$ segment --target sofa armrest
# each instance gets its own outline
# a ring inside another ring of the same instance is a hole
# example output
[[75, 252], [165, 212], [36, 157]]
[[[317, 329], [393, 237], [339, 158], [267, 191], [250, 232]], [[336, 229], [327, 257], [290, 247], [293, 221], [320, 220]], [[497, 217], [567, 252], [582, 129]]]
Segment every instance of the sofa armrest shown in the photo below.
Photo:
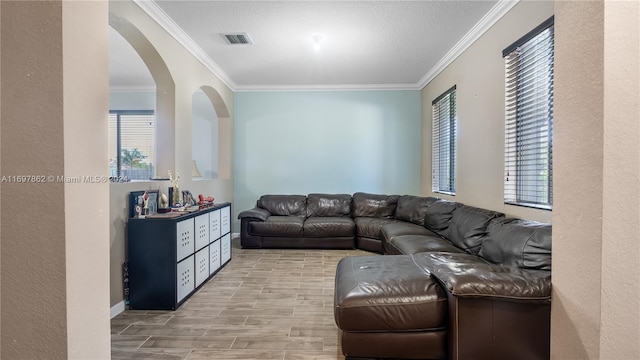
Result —
[[271, 214], [270, 212], [264, 209], [256, 207], [250, 210], [246, 210], [239, 213], [238, 215], [238, 219], [249, 218], [254, 218], [262, 221], [266, 221]]
[[510, 267], [494, 264], [486, 263], [476, 256], [469, 254], [445, 253], [426, 253], [412, 255], [416, 264], [431, 273], [443, 286], [448, 292], [457, 297], [464, 297], [487, 298], [508, 301], [547, 303], [551, 301], [551, 271], [521, 269], [516, 267]]

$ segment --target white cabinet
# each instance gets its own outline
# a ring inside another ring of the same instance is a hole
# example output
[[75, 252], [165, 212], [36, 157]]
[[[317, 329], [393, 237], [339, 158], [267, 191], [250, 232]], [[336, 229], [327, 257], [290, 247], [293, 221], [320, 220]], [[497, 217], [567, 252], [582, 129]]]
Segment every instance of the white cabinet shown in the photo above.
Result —
[[220, 240], [218, 239], [209, 245], [209, 274], [211, 275], [215, 273], [221, 266], [220, 247]]
[[210, 213], [209, 212], [210, 243], [219, 239], [221, 234], [220, 229], [220, 216], [221, 210], [215, 210]]
[[176, 267], [177, 273], [177, 302], [179, 303], [188, 295], [194, 290], [195, 286], [194, 261], [194, 255], [191, 256], [178, 263]]
[[209, 244], [210, 230], [209, 218], [210, 214], [203, 214], [195, 217], [195, 251], [199, 251], [201, 249], [205, 247]]
[[195, 255], [195, 287], [198, 287], [209, 278], [210, 273], [209, 272], [209, 250], [208, 246], [198, 251]]
[[177, 222], [176, 227], [176, 248], [177, 260], [179, 261], [194, 253], [194, 219], [190, 218], [182, 221]]
[[221, 219], [221, 235], [226, 235], [224, 234], [230, 233], [231, 227], [231, 214], [230, 207], [227, 207], [220, 209]]
[[232, 234], [228, 233], [222, 237], [220, 241], [221, 243], [221, 263], [223, 264], [230, 260], [231, 258], [231, 235]]

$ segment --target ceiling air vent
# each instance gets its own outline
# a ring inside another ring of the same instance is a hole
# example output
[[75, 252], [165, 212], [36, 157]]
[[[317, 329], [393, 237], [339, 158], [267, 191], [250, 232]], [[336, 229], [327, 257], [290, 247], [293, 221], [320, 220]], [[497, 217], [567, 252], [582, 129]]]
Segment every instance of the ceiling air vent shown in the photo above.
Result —
[[252, 41], [247, 33], [227, 33], [225, 34], [221, 34], [230, 45], [244, 45], [249, 44], [249, 45], [253, 44]]

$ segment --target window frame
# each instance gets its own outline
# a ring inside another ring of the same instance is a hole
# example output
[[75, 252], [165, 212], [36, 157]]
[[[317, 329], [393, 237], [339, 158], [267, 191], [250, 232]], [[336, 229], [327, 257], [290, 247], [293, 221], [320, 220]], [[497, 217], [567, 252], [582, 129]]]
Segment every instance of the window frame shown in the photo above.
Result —
[[[457, 127], [456, 94], [457, 86], [454, 85], [432, 101], [432, 192], [435, 193], [455, 196], [456, 190], [456, 161], [457, 139]], [[443, 111], [442, 107], [447, 107], [448, 111]], [[440, 143], [445, 142], [444, 146]]]
[[[505, 96], [504, 203], [508, 205], [522, 206], [552, 211], [553, 203], [553, 109], [554, 75], [554, 17], [552, 16], [502, 51], [505, 64]], [[532, 56], [547, 58], [543, 61], [524, 62], [523, 59], [530, 60]], [[520, 51], [528, 46], [537, 46], [525, 54]], [[530, 75], [536, 70], [534, 81], [524, 76]], [[540, 45], [530, 42], [535, 40], [547, 42]], [[546, 86], [537, 86], [533, 89], [524, 85], [542, 85]], [[539, 66], [543, 69], [542, 76], [537, 72]], [[533, 112], [526, 105], [533, 106], [537, 111]], [[545, 34], [549, 29], [551, 33]]]
[[[117, 182], [122, 182], [123, 177], [122, 176], [122, 126], [121, 122], [122, 120], [122, 116], [154, 116], [154, 125], [155, 127], [155, 110], [109, 110], [108, 115], [116, 115], [116, 149], [117, 153], [116, 164], [116, 176], [118, 180]], [[146, 181], [150, 179], [137, 179], [127, 178], [126, 181], [130, 181], [134, 180], [141, 181]], [[155, 166], [154, 164], [156, 159], [153, 159], [151, 164], [154, 168], [155, 173]], [[154, 142], [155, 144], [155, 132], [156, 132], [154, 127]]]

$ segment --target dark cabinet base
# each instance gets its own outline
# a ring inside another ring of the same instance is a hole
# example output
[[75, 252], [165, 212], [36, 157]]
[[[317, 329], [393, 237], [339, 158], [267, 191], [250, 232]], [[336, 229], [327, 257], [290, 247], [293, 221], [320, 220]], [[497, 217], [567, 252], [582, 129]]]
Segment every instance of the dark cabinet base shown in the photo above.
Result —
[[129, 220], [127, 229], [129, 309], [160, 310], [175, 310], [231, 260], [231, 207], [229, 203], [215, 205], [216, 206], [174, 218], [151, 218], [141, 219], [133, 218]]

